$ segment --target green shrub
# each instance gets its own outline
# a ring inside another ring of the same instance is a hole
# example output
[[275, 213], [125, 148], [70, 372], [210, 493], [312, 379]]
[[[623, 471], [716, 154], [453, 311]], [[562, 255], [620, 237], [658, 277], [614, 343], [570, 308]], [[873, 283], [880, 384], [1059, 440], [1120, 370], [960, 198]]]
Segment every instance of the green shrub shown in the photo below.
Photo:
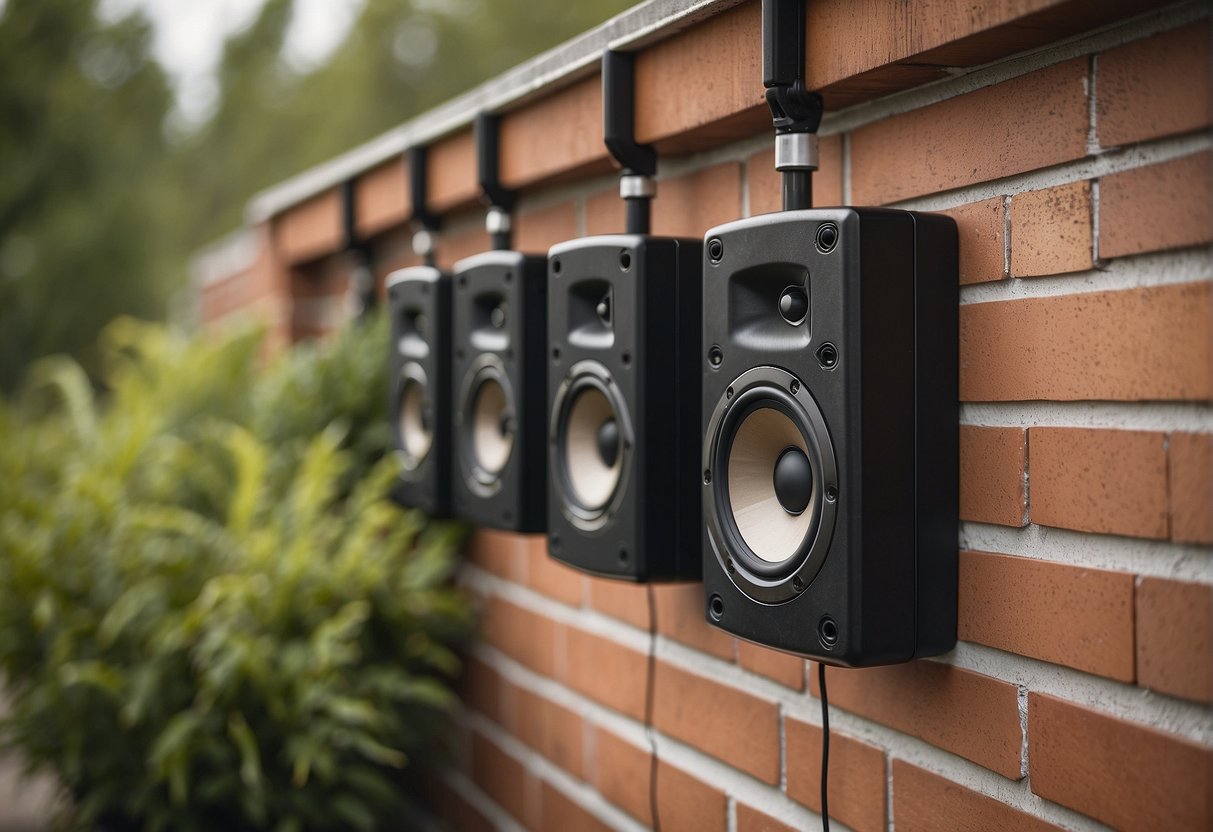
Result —
[[456, 532], [383, 500], [394, 471], [384, 455], [382, 323], [291, 353], [259, 371], [260, 333], [248, 331], [212, 342], [122, 320], [104, 334], [106, 399], [99, 407], [81, 369], [63, 358], [38, 365], [20, 402], [0, 406], [0, 668], [6, 678], [12, 712], [0, 723], [0, 740], [21, 750], [32, 767], [52, 769], [76, 799], [70, 823], [81, 828], [214, 829], [374, 829], [399, 820], [411, 797], [403, 782], [441, 757], [457, 662], [454, 650], [470, 633], [467, 601], [449, 586]]

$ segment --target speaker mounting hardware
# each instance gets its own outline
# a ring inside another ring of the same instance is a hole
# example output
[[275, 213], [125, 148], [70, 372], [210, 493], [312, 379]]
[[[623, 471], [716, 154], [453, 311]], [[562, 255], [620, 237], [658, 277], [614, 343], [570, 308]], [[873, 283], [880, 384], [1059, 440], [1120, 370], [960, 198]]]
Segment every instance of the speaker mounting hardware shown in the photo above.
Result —
[[827, 615], [819, 619], [818, 628], [818, 635], [823, 647], [828, 650], [832, 650], [837, 645], [839, 634], [837, 625], [833, 618]]
[[708, 252], [710, 260], [714, 263], [719, 263], [723, 257], [723, 242], [718, 238], [714, 238], [708, 241]]
[[818, 227], [816, 234], [816, 245], [819, 251], [823, 253], [828, 253], [832, 251], [837, 244], [839, 237], [838, 227], [833, 223], [825, 223]]
[[718, 345], [714, 345], [709, 349], [708, 356], [709, 362], [713, 368], [719, 367], [723, 361], [723, 353], [721, 349]]
[[789, 386], [790, 392], [794, 395], [799, 392], [800, 388], [800, 383], [798, 379], [793, 379]]
[[619, 262], [621, 270], [626, 272], [631, 268], [631, 253], [625, 249], [620, 252], [619, 257]]
[[724, 609], [723, 600], [720, 595], [715, 594], [710, 598], [709, 605], [709, 611], [712, 619], [718, 621], [723, 617]]
[[835, 368], [838, 363], [838, 351], [834, 344], [827, 342], [820, 347], [816, 353], [820, 366], [824, 369], [830, 370]]
[[705, 485], [711, 483], [712, 477], [710, 469], [705, 469], [703, 475], [703, 481]]
[[558, 275], [561, 273], [562, 267], [561, 261], [557, 258], [553, 258], [551, 262], [552, 269], [554, 274]]

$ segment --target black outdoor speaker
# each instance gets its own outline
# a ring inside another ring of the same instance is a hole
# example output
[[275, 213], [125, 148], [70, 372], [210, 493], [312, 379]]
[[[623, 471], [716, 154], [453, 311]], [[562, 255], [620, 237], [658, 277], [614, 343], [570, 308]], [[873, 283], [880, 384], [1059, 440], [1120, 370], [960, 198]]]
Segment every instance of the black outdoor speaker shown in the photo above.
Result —
[[956, 639], [958, 461], [957, 235], [951, 218], [897, 210], [846, 208], [786, 211], [721, 225], [705, 237], [701, 472], [706, 613], [709, 621], [742, 638], [837, 665], [858, 666], [894, 663], [950, 650]]
[[545, 531], [546, 441], [546, 258], [507, 250], [493, 250], [458, 261], [453, 272], [452, 377], [455, 474], [452, 489], [453, 510], [458, 515], [478, 525], [523, 532]]
[[548, 325], [552, 343], [547, 361], [549, 469], [548, 501], [549, 551], [553, 557], [592, 573], [634, 580], [697, 580], [701, 573], [699, 496], [694, 487], [699, 466], [699, 421], [702, 242], [630, 234], [587, 238], [553, 246], [548, 261]]
[[447, 515], [450, 507], [450, 280], [449, 276], [432, 267], [418, 266], [392, 272], [386, 283], [390, 315], [389, 370], [389, 410], [395, 452], [400, 464], [400, 474], [393, 496], [402, 504], [422, 509], [434, 516]]

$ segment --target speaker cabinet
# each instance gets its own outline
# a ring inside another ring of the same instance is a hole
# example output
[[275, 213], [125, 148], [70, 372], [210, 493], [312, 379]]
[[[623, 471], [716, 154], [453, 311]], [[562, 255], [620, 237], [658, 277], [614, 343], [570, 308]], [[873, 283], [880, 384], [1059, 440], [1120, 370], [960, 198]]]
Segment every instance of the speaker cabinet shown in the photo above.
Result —
[[588, 572], [634, 580], [697, 580], [701, 572], [699, 495], [694, 487], [699, 466], [699, 346], [701, 327], [701, 241], [619, 234], [581, 239], [553, 246], [548, 259], [550, 353], [548, 357], [549, 552], [558, 559]]
[[454, 512], [477, 525], [524, 532], [545, 532], [546, 420], [546, 258], [509, 251], [490, 251], [459, 261], [454, 267], [452, 388], [455, 472], [452, 490]]
[[419, 266], [400, 270], [389, 275], [386, 285], [390, 312], [389, 379], [389, 414], [395, 452], [400, 464], [399, 480], [393, 495], [401, 504], [422, 509], [432, 516], [446, 516], [450, 509], [450, 311], [451, 295], [450, 278], [433, 267]]
[[701, 487], [704, 516], [704, 579], [707, 620], [742, 638], [837, 665], [858, 666], [894, 663], [950, 650], [956, 637], [958, 461], [958, 279], [956, 226], [949, 217], [883, 209], [813, 209], [765, 215], [716, 227], [705, 237]]

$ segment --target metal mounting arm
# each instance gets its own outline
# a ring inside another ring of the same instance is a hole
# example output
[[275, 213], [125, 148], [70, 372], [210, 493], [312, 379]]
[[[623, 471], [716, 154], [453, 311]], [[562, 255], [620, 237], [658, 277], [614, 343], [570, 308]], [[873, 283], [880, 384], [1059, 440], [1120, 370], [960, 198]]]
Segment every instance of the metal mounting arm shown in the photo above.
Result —
[[441, 218], [428, 210], [428, 148], [421, 144], [410, 149], [409, 170], [409, 183], [412, 211], [410, 221], [413, 227], [414, 233], [412, 244], [415, 253], [423, 259], [426, 265], [433, 266], [435, 261], [433, 233], [441, 227]]
[[806, 90], [804, 78], [806, 18], [804, 0], [762, 0], [763, 67], [765, 95], [776, 133], [776, 169], [782, 173], [784, 210], [791, 210], [811, 207], [811, 173], [818, 168], [818, 147], [816, 134], [822, 117], [822, 96]]
[[504, 250], [510, 248], [511, 236], [511, 215], [517, 194], [501, 185], [499, 173], [499, 117], [485, 112], [477, 113], [474, 123], [474, 137], [477, 155], [478, 179], [482, 194], [482, 202], [487, 203], [486, 226], [493, 250]]
[[626, 231], [631, 234], [648, 234], [651, 226], [650, 203], [655, 194], [656, 152], [652, 146], [639, 144], [634, 139], [634, 53], [612, 51], [608, 49], [602, 55], [602, 85], [604, 141], [609, 152], [622, 168], [620, 176], [620, 195], [626, 206]]

